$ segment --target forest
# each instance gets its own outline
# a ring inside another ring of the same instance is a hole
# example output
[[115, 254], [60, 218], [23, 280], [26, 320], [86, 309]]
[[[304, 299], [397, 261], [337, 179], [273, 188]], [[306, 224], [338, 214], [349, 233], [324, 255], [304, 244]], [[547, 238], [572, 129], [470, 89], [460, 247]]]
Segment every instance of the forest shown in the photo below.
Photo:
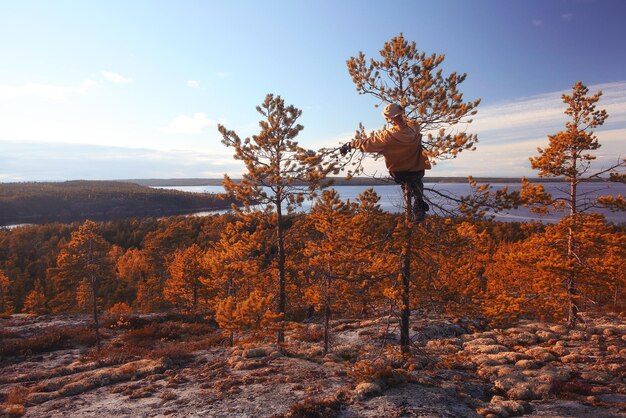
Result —
[[[0, 230], [0, 309], [5, 313], [38, 313], [91, 311], [88, 285], [84, 279], [90, 266], [79, 257], [85, 253], [81, 247], [88, 239], [95, 243], [93, 256], [100, 282], [98, 293], [98, 308], [112, 313], [177, 311], [193, 313], [215, 313], [229, 296], [243, 303], [257, 302], [277, 293], [275, 276], [277, 248], [273, 230], [259, 214], [242, 218], [227, 214], [203, 217], [137, 218], [99, 223], [34, 225]], [[554, 280], [555, 274], [567, 272], [566, 252], [559, 238], [568, 227], [565, 221], [555, 225], [430, 217], [422, 226], [414, 242], [414, 269], [416, 276], [412, 282], [411, 305], [442, 311], [478, 315], [496, 323], [521, 317], [560, 320], [566, 318], [566, 288]], [[356, 202], [344, 202], [332, 191], [325, 192], [309, 214], [291, 214], [285, 221], [285, 229], [288, 319], [303, 319], [311, 312], [319, 312], [328, 303], [336, 317], [378, 315], [398, 302], [397, 270], [393, 256], [399, 252], [398, 243], [393, 237], [395, 226], [402, 215], [386, 213], [378, 209], [376, 192], [367, 189]], [[591, 215], [582, 219], [580, 227], [588, 238], [581, 242], [581, 256], [585, 256], [584, 274], [578, 288], [580, 309], [622, 311], [626, 308], [625, 277], [622, 267], [626, 249], [625, 227], [606, 224], [599, 216]], [[333, 282], [329, 288], [325, 282], [330, 273]], [[272, 307], [269, 299], [263, 309]]]
[[179, 192], [180, 191], [156, 189], [128, 182], [106, 181], [68, 181], [64, 182], [55, 182], [0, 183], [0, 225], [25, 223], [65, 222], [83, 221], [87, 219], [104, 220], [126, 217], [175, 215], [196, 211], [230, 208], [231, 202], [216, 195]]

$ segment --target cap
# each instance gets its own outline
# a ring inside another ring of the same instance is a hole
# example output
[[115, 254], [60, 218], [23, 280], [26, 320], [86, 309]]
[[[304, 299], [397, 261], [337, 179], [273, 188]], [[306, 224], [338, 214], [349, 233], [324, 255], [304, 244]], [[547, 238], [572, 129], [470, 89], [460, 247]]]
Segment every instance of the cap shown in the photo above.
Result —
[[395, 103], [389, 103], [384, 109], [382, 113], [383, 116], [390, 119], [402, 114], [404, 111], [402, 107]]

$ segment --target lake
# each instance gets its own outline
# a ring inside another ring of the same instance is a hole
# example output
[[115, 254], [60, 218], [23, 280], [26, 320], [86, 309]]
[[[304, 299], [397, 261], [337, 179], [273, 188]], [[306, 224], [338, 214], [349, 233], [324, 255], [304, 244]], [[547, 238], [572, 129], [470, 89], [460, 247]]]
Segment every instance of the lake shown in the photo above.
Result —
[[[380, 204], [382, 209], [394, 213], [402, 212], [402, 192], [400, 186], [394, 185], [360, 186], [338, 186], [334, 187], [343, 199], [354, 201], [363, 190], [372, 187], [381, 197]], [[425, 196], [434, 203], [446, 208], [451, 208], [452, 204], [437, 196], [436, 192], [457, 196], [468, 195], [471, 187], [466, 183], [425, 183]], [[589, 182], [580, 184], [578, 188], [580, 199], [588, 199], [604, 195], [626, 195], [626, 184], [620, 183]], [[526, 208], [521, 208], [507, 212], [495, 214], [495, 220], [513, 222], [524, 222], [534, 220], [542, 220], [550, 223], [557, 222], [562, 215], [558, 213], [548, 215], [541, 218], [537, 215], [532, 213]], [[179, 186], [175, 187], [163, 186], [157, 186], [158, 188], [171, 189], [189, 192], [220, 193], [224, 192], [223, 186]], [[546, 191], [556, 197], [565, 195], [569, 189], [568, 183], [560, 183], [548, 182], [543, 184]], [[612, 212], [605, 209], [594, 209], [597, 213], [602, 213], [609, 222], [618, 223], [626, 223], [626, 212]], [[492, 183], [493, 191], [508, 186], [509, 191], [520, 189], [519, 183]], [[312, 201], [306, 201], [300, 210], [309, 210], [312, 205]], [[200, 216], [219, 213], [220, 212], [200, 212], [193, 215]], [[433, 207], [433, 213], [438, 213]]]

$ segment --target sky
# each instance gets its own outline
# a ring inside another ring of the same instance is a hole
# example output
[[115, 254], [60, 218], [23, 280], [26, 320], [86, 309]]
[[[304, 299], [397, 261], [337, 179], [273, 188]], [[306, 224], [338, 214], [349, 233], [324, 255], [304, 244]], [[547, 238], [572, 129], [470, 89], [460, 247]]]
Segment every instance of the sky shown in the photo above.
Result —
[[[380, 129], [384, 122], [376, 98], [358, 94], [346, 68], [346, 60], [362, 51], [368, 58], [377, 56], [384, 43], [400, 33], [424, 52], [444, 54], [443, 73], [468, 73], [460, 88], [466, 100], [483, 99], [467, 131], [478, 135], [477, 151], [461, 153], [455, 160], [440, 162], [427, 176], [536, 176], [527, 160], [548, 143], [548, 135], [563, 129], [566, 119], [561, 98], [580, 79], [592, 92], [603, 91], [599, 106], [610, 113], [605, 125], [596, 131], [603, 148], [597, 151], [597, 168], [608, 166], [626, 153], [626, 2], [619, 0], [423, 0], [209, 1], [124, 1], [0, 0], [0, 182], [88, 179], [177, 178], [240, 176], [244, 168], [223, 144], [216, 125], [221, 123], [244, 138], [258, 133], [260, 116], [255, 109], [269, 92], [304, 111], [299, 121], [305, 127], [296, 140], [304, 147], [316, 149], [348, 142], [361, 122], [367, 130]], [[382, 161], [368, 160], [366, 174], [385, 172]]]

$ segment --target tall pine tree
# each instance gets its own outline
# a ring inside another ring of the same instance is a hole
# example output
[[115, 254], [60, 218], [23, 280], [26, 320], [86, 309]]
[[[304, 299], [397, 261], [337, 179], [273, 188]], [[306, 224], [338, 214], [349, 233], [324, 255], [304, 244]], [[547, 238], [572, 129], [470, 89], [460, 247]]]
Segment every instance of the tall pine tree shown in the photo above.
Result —
[[[259, 123], [261, 129], [259, 133], [243, 140], [233, 131], [219, 124], [218, 129], [223, 137], [222, 143], [235, 151], [234, 158], [245, 163], [246, 170], [241, 181], [237, 182], [225, 176], [223, 184], [230, 196], [244, 203], [246, 210], [251, 210], [251, 204], [260, 205], [273, 220], [276, 237], [276, 264], [278, 288], [277, 303], [277, 314], [284, 314], [286, 309], [286, 280], [287, 282], [285, 243], [285, 227], [286, 215], [303, 202], [307, 194], [312, 194], [316, 188], [323, 180], [328, 170], [323, 168], [322, 157], [313, 151], [302, 148], [294, 140], [304, 127], [297, 122], [303, 112], [292, 105], [287, 106], [281, 97], [268, 94], [262, 104], [256, 110], [263, 118]], [[284, 330], [279, 330], [277, 337], [278, 342], [284, 342]]]

